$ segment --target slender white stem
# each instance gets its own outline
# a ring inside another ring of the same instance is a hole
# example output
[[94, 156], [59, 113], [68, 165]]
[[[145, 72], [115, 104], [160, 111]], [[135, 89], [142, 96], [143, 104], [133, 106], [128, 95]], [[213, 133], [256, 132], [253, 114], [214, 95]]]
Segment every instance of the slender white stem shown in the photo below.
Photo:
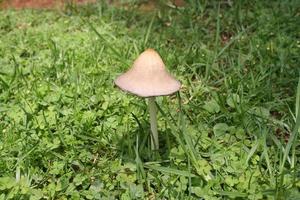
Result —
[[158, 150], [159, 148], [159, 142], [157, 128], [157, 121], [156, 114], [157, 110], [155, 102], [155, 97], [150, 97], [148, 101], [148, 104], [150, 116], [151, 136], [151, 149], [154, 150]]

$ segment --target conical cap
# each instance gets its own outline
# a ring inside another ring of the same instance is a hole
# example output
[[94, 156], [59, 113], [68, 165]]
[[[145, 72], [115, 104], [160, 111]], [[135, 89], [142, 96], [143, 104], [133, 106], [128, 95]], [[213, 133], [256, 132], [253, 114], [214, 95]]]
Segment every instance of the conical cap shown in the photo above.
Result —
[[181, 83], [175, 79], [172, 75], [169, 74], [159, 54], [155, 50], [151, 49], [147, 49], [135, 60], [133, 65], [131, 69], [130, 69], [125, 73], [121, 75], [115, 80], [115, 84], [123, 90], [134, 94], [143, 97], [160, 96], [165, 95], [169, 95], [179, 90], [181, 86]]

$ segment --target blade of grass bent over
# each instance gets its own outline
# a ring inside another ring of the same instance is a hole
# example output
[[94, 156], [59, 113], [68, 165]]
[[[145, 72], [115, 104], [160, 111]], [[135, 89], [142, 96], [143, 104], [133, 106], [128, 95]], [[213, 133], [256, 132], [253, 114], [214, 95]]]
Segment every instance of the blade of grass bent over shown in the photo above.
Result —
[[81, 18], [84, 23], [88, 24], [92, 31], [103, 41], [105, 46], [111, 50], [116, 56], [118, 60], [125, 64], [130, 64], [126, 61], [127, 60], [123, 58], [121, 54], [114, 46], [110, 45], [108, 41], [103, 37], [89, 21], [82, 18]]

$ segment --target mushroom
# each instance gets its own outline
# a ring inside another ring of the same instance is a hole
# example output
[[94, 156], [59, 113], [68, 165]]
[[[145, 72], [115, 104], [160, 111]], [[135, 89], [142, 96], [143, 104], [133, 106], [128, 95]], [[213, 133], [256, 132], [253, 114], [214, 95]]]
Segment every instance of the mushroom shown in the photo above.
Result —
[[148, 98], [148, 105], [150, 117], [151, 135], [151, 150], [159, 150], [159, 142], [157, 128], [157, 123], [156, 114], [157, 110], [155, 102], [155, 97], [169, 95], [178, 91], [181, 87], [181, 83], [174, 78], [166, 69], [165, 65], [159, 54], [155, 50], [151, 49], [147, 49], [135, 60], [132, 67], [125, 73], [116, 78], [115, 83], [118, 87], [124, 91], [134, 94], [140, 97]]

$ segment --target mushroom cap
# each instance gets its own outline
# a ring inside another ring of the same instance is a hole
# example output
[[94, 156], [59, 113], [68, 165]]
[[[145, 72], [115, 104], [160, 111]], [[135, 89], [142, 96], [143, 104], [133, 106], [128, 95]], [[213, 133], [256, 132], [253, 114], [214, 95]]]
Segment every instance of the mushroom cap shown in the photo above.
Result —
[[149, 97], [158, 96], [169, 95], [179, 90], [182, 84], [174, 78], [166, 69], [165, 65], [159, 54], [155, 50], [151, 49], [147, 49], [135, 60], [133, 66], [125, 73], [116, 78], [115, 83], [117, 86], [123, 90], [141, 97]]

